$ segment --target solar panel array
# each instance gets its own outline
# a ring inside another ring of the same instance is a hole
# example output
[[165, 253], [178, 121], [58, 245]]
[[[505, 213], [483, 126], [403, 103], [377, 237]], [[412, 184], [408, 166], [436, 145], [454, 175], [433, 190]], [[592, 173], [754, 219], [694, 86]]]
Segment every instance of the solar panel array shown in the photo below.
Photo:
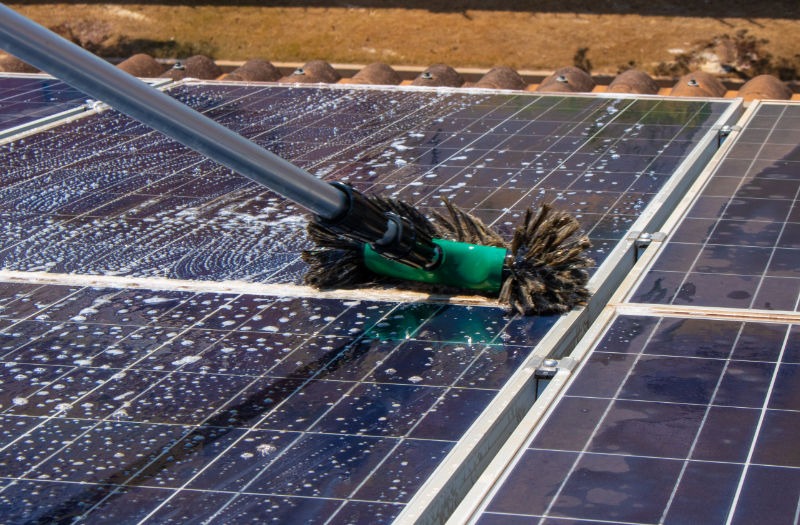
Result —
[[763, 103], [756, 108], [666, 243], [631, 295], [633, 299], [598, 339], [552, 412], [536, 429], [472, 519], [481, 525], [591, 520], [619, 523], [797, 523], [800, 506], [800, 455], [795, 445], [800, 437], [800, 328], [796, 314], [799, 295], [796, 230], [800, 181], [800, 105]]
[[[113, 111], [105, 111], [3, 144], [0, 177], [0, 263], [5, 271], [44, 272], [67, 282], [61, 285], [8, 282], [0, 284], [0, 328], [2, 363], [0, 510], [14, 522], [49, 522], [58, 520], [184, 522], [194, 518], [225, 522], [264, 521], [353, 523], [391, 522], [549, 331], [557, 318], [509, 318], [498, 308], [381, 301], [283, 297], [217, 291], [217, 280], [297, 284], [304, 269], [297, 255], [306, 246], [303, 213], [282, 199]], [[397, 195], [427, 211], [439, 207], [438, 195], [446, 195], [508, 234], [528, 205], [549, 201], [574, 211], [595, 243], [594, 257], [601, 262], [676, 169], [713, 130], [732, 102], [650, 98], [550, 96], [486, 92], [188, 83], [171, 90], [176, 97], [258, 143], [328, 179], [347, 181], [365, 191]], [[68, 273], [105, 276], [128, 276], [146, 288], [70, 286]], [[192, 292], [159, 289], [153, 276], [207, 281], [204, 290]]]
[[61, 81], [49, 77], [39, 76], [18, 75], [0, 77], [0, 132], [19, 126], [81, 106], [88, 97]]

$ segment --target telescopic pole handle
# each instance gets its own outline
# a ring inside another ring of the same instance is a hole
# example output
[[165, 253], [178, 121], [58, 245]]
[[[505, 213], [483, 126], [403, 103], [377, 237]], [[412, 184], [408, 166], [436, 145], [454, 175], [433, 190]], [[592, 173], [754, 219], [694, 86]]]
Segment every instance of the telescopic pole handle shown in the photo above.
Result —
[[135, 119], [270, 189], [325, 219], [333, 219], [347, 212], [349, 205], [346, 194], [337, 188], [270, 152], [167, 95], [19, 14], [0, 3], [0, 48], [69, 84], [92, 97]]

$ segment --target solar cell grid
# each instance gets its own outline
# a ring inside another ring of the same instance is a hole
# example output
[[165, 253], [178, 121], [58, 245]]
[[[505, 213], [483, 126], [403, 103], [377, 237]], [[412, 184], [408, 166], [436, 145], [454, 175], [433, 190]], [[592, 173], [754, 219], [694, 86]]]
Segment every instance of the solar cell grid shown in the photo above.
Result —
[[644, 316], [619, 316], [601, 339], [547, 420], [509, 471], [476, 523], [524, 523], [533, 519], [584, 520], [635, 523], [751, 523], [755, 521], [790, 522], [796, 517], [800, 481], [798, 456], [792, 445], [798, 436], [796, 382], [798, 326], [785, 324]]
[[[599, 264], [651, 198], [729, 104], [725, 102], [703, 102], [416, 91], [398, 91], [189, 84], [175, 88], [174, 95], [279, 154], [325, 177], [351, 182], [361, 190], [397, 196], [428, 210], [441, 206], [439, 196], [446, 195], [509, 234], [527, 206], [549, 201], [576, 213], [596, 245], [594, 255]], [[4, 161], [16, 166], [5, 173], [0, 195], [5, 234], [0, 247], [1, 264], [8, 269], [210, 279], [236, 279], [296, 283], [303, 271], [298, 252], [307, 246], [303, 229], [305, 220], [297, 208], [270, 193], [110, 110], [4, 146]]]
[[80, 516], [93, 521], [115, 516], [162, 521], [192, 514], [222, 519], [264, 519], [266, 506], [285, 518], [302, 506], [310, 517], [323, 510], [337, 522], [384, 523], [394, 517], [549, 329], [556, 319], [507, 319], [496, 309], [312, 299], [291, 299], [228, 294], [105, 289], [48, 285], [4, 284], [1, 320], [5, 322], [0, 349], [2, 363], [0, 497], [5, 516], [13, 521], [55, 521]]
[[733, 145], [635, 293], [633, 301], [666, 304], [765, 309], [797, 311], [800, 298], [800, 278], [795, 252], [800, 245], [800, 206], [798, 202], [800, 181], [800, 106], [791, 104], [761, 104]]
[[[0, 469], [0, 501], [12, 519], [45, 521], [78, 516], [94, 521], [120, 519], [183, 522], [193, 515], [229, 523], [268, 517], [294, 521], [331, 516], [331, 523], [389, 523], [401, 510], [556, 322], [555, 318], [507, 320], [497, 308], [282, 298], [208, 292], [179, 292], [4, 284], [0, 304], [0, 361], [12, 387], [0, 403], [4, 459]], [[437, 206], [443, 193], [508, 233], [529, 204], [551, 200], [577, 213], [595, 243], [598, 261], [620, 239], [668, 177], [732, 105], [728, 102], [674, 101], [429, 91], [188, 84], [173, 89], [174, 95], [257, 142], [327, 178], [350, 181], [361, 189], [402, 196], [426, 210]], [[306, 246], [303, 217], [287, 202], [110, 110], [2, 146], [4, 157], [14, 164], [0, 184], [0, 212], [4, 218], [0, 254], [3, 269], [65, 273], [298, 283], [304, 269], [297, 253]]]
[[78, 91], [61, 81], [53, 78], [33, 76], [0, 76], [0, 131], [4, 131], [36, 120], [78, 107], [84, 103], [87, 97]]

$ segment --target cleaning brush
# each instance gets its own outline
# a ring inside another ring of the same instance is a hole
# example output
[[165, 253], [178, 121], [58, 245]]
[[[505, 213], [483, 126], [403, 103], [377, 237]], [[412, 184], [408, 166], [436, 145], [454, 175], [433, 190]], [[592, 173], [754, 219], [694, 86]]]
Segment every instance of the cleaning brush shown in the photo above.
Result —
[[[490, 296], [496, 296], [513, 311], [526, 315], [559, 314], [585, 304], [590, 295], [586, 287], [589, 276], [587, 269], [595, 264], [584, 253], [591, 246], [587, 236], [581, 235], [579, 222], [568, 213], [555, 210], [547, 203], [535, 211], [528, 209], [509, 242], [481, 221], [455, 205], [446, 198], [442, 198], [446, 214], [433, 213], [431, 220], [411, 205], [398, 200], [376, 196], [365, 196], [372, 204], [386, 213], [400, 215], [410, 220], [418, 231], [432, 238], [437, 245], [445, 247], [445, 260], [436, 268], [427, 270], [410, 267], [383, 257], [364, 243], [341, 236], [324, 221], [316, 217], [309, 222], [307, 231], [316, 248], [304, 251], [302, 257], [309, 267], [304, 279], [306, 284], [322, 289], [345, 288], [380, 284], [443, 293], [451, 293], [468, 290]], [[460, 247], [457, 254], [452, 253], [456, 246]]]

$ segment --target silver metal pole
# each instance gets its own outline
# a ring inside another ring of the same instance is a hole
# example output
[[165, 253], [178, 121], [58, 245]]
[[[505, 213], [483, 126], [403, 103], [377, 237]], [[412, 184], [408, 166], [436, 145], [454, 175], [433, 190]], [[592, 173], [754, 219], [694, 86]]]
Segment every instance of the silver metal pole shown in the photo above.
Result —
[[331, 219], [346, 211], [347, 197], [342, 191], [268, 151], [143, 82], [19, 14], [0, 3], [0, 48], [68, 83], [77, 89], [216, 161], [280, 194], [290, 200], [326, 219]]

